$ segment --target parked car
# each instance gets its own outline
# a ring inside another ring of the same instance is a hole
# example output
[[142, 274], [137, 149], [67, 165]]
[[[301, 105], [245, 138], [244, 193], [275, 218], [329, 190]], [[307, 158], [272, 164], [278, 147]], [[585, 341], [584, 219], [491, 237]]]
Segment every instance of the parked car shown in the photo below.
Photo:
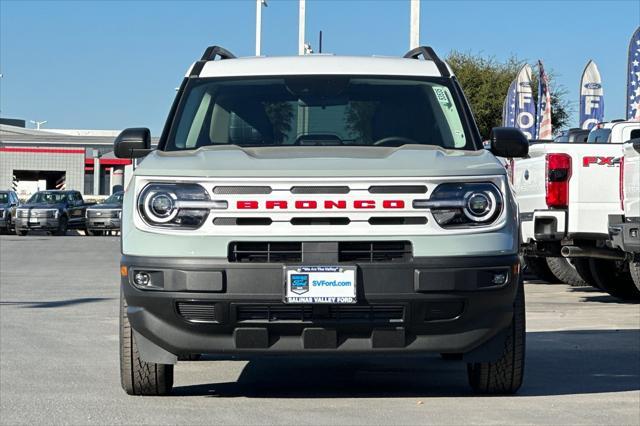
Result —
[[623, 215], [609, 215], [609, 234], [613, 245], [626, 253], [625, 260], [636, 288], [640, 293], [640, 129], [635, 129], [631, 135], [633, 139], [624, 144], [623, 155], [620, 166], [620, 197], [622, 205]]
[[157, 395], [171, 392], [174, 362], [196, 354], [253, 356], [281, 354], [437, 354], [466, 361], [470, 386], [479, 393], [515, 393], [523, 382], [525, 322], [524, 291], [520, 275], [517, 207], [503, 165], [495, 158], [525, 156], [529, 146], [523, 133], [514, 128], [494, 128], [489, 152], [484, 146], [461, 88], [451, 70], [429, 47], [415, 48], [402, 58], [339, 57], [326, 55], [237, 59], [225, 49], [212, 45], [189, 70], [175, 100], [157, 150], [151, 151], [148, 128], [125, 129], [115, 141], [114, 152], [120, 158], [146, 157], [136, 169], [124, 197], [122, 224], [120, 362], [122, 387], [128, 394]]
[[598, 132], [599, 136], [589, 136], [587, 143], [549, 143], [531, 145], [528, 158], [514, 160], [513, 165], [513, 185], [519, 205], [522, 224], [522, 244], [527, 265], [538, 275], [549, 280], [555, 278], [573, 285], [591, 284], [619, 297], [635, 297], [630, 289], [629, 271], [620, 260], [621, 253], [609, 244], [609, 234], [608, 221], [611, 214], [622, 214], [618, 193], [619, 164], [615, 161], [622, 154], [622, 141], [629, 137], [632, 130], [640, 128], [640, 122], [616, 122], [598, 125], [591, 133]]
[[13, 229], [13, 219], [15, 216], [16, 208], [20, 205], [20, 201], [15, 191], [5, 190], [7, 191], [0, 191], [0, 232], [12, 233]]
[[15, 230], [17, 235], [23, 236], [32, 230], [41, 230], [50, 232], [56, 235], [65, 235], [68, 229], [85, 229], [85, 210], [89, 204], [85, 203], [80, 192], [71, 190], [47, 190], [37, 192], [30, 197], [28, 201], [16, 209]]
[[86, 209], [86, 226], [85, 231], [88, 236], [100, 235], [106, 235], [107, 233], [118, 232], [120, 229], [122, 209], [122, 203], [124, 192], [116, 192], [109, 197], [102, 203], [91, 206]]
[[586, 129], [576, 128], [572, 128], [562, 132], [552, 140], [557, 143], [575, 143], [573, 142], [582, 143], [587, 142], [588, 134], [589, 136], [590, 131]]

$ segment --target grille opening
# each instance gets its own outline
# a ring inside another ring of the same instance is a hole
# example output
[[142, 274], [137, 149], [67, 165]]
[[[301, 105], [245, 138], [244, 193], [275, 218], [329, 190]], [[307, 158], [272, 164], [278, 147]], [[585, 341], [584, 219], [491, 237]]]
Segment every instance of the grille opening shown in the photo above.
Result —
[[403, 305], [312, 305], [236, 305], [236, 317], [238, 322], [306, 322], [310, 321], [347, 322], [353, 322], [368, 323], [372, 322], [383, 323], [399, 323], [404, 322], [405, 314], [405, 309]]
[[291, 188], [290, 192], [294, 194], [346, 194], [350, 192], [350, 188], [347, 186], [295, 186]]
[[378, 241], [374, 242], [339, 242], [339, 249], [338, 258], [340, 262], [378, 262], [407, 261], [411, 259], [412, 255], [412, 246], [410, 242], [404, 241]]
[[300, 217], [296, 218], [292, 218], [290, 222], [293, 225], [347, 225], [351, 222], [349, 218], [339, 217]]
[[213, 323], [218, 322], [215, 313], [215, 304], [206, 302], [177, 302], [177, 308], [178, 314], [188, 321], [200, 323]]
[[380, 194], [425, 194], [427, 191], [427, 187], [423, 185], [386, 185], [382, 186], [369, 186], [369, 193]]
[[434, 321], [442, 321], [455, 319], [462, 314], [464, 307], [464, 303], [461, 301], [450, 301], [446, 302], [441, 302], [428, 304], [425, 313], [425, 322]]
[[255, 263], [286, 262], [302, 262], [302, 242], [232, 242], [229, 246], [228, 260], [231, 262], [251, 262]]
[[213, 193], [216, 194], [226, 195], [233, 194], [269, 194], [272, 192], [272, 188], [269, 186], [217, 186], [213, 188]]
[[368, 220], [370, 225], [423, 225], [427, 223], [427, 217], [372, 217]]
[[233, 218], [226, 217], [222, 218], [216, 218], [213, 220], [213, 224], [219, 226], [267, 226], [272, 224], [272, 219], [268, 218]]

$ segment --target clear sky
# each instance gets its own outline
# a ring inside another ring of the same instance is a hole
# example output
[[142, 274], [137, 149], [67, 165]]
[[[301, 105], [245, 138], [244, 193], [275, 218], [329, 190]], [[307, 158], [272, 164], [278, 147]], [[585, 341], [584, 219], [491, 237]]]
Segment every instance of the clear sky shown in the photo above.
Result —
[[[255, 2], [251, 0], [219, 1], [23, 1], [0, 0], [0, 109], [2, 116], [32, 120], [48, 120], [46, 128], [120, 129], [132, 126], [149, 126], [154, 134], [159, 134], [178, 85], [190, 63], [199, 58], [206, 45], [219, 44], [240, 56], [255, 54]], [[443, 1], [421, 0], [421, 44], [431, 45], [443, 56], [453, 49], [494, 56], [501, 60], [514, 54], [533, 63], [540, 57], [568, 92], [568, 97], [577, 111], [579, 78], [588, 59], [596, 60], [603, 78], [606, 119], [621, 118], [624, 114], [627, 42], [640, 22], [640, 0], [618, 1], [543, 0], [531, 1]], [[338, 54], [379, 55], [402, 55], [409, 48], [409, 0], [373, 1], [307, 0], [307, 38], [316, 48], [319, 29], [324, 31], [323, 51]], [[297, 54], [297, 1], [268, 0], [268, 7], [263, 9], [263, 55]], [[577, 114], [573, 114], [572, 125], [577, 123]]]

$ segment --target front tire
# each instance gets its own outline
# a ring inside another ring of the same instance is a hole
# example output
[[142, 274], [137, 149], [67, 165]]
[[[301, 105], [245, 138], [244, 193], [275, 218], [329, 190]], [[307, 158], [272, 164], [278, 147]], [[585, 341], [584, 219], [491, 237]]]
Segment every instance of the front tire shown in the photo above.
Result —
[[522, 385], [524, 370], [526, 330], [525, 317], [525, 300], [523, 283], [520, 279], [514, 303], [514, 314], [501, 357], [495, 362], [467, 363], [468, 382], [476, 393], [487, 394], [515, 394]]
[[525, 256], [525, 262], [529, 270], [541, 280], [552, 284], [558, 281], [554, 275], [549, 268], [546, 259], [542, 257]]
[[53, 234], [57, 236], [65, 236], [67, 232], [68, 226], [68, 219], [66, 216], [62, 216], [59, 220], [58, 227], [56, 231]]
[[16, 231], [16, 235], [21, 236], [26, 236], [28, 232], [27, 230], [23, 230], [16, 228], [15, 233]]
[[550, 257], [546, 259], [549, 269], [558, 280], [571, 286], [578, 287], [588, 286], [589, 285], [580, 275], [577, 271], [571, 260], [563, 257]]
[[121, 289], [120, 296], [120, 366], [121, 384], [126, 393], [130, 395], [152, 395], [157, 396], [170, 394], [173, 384], [173, 380], [174, 366], [170, 364], [159, 364], [146, 362], [140, 358], [138, 350], [133, 333], [127, 315], [127, 304]]
[[635, 285], [628, 267], [627, 262], [604, 259], [599, 259], [589, 258], [591, 272], [599, 288], [613, 296], [621, 299], [633, 301], [640, 300], [640, 289]]
[[629, 262], [629, 267], [631, 276], [634, 283], [634, 284], [640, 293], [640, 262]]

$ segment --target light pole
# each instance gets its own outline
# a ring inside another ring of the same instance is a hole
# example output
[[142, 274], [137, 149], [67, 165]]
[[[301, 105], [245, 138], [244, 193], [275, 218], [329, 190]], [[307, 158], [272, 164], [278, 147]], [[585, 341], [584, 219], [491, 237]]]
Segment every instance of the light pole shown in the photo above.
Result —
[[304, 41], [305, 35], [305, 0], [299, 0], [299, 27], [298, 48], [299, 46], [298, 55], [305, 55], [305, 39]]
[[46, 121], [38, 121], [30, 120], [30, 123], [34, 124], [36, 126], [36, 130], [41, 130], [41, 125], [42, 125], [48, 122]]
[[256, 0], [256, 37], [255, 44], [256, 56], [261, 56], [261, 37], [262, 15], [262, 6], [268, 7], [267, 0]]
[[419, 46], [420, 20], [420, 0], [410, 0], [411, 11], [410, 20], [410, 44], [409, 48], [410, 50]]

